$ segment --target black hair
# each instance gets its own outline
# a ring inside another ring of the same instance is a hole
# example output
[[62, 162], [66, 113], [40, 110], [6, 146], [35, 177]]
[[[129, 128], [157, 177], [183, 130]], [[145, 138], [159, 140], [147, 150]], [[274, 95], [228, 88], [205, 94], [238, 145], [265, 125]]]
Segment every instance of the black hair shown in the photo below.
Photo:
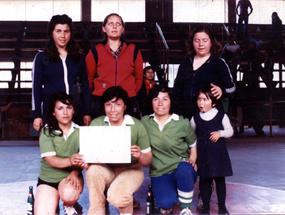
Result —
[[254, 49], [258, 48], [257, 47], [256, 42], [254, 41], [250, 41], [249, 43], [249, 47], [250, 45], [254, 45]]
[[147, 106], [148, 114], [153, 113], [152, 102], [152, 100], [158, 96], [159, 92], [168, 93], [170, 100], [171, 104], [170, 107], [169, 114], [176, 113], [177, 111], [177, 101], [173, 91], [172, 90], [172, 89], [167, 86], [163, 84], [159, 84], [161, 85], [155, 85], [154, 88], [149, 91], [148, 98]]
[[193, 43], [194, 39], [196, 33], [205, 32], [209, 37], [211, 41], [212, 46], [211, 47], [210, 52], [211, 54], [215, 54], [216, 53], [219, 48], [220, 50], [220, 45], [216, 39], [215, 38], [214, 33], [211, 27], [207, 25], [199, 25], [192, 31], [188, 41], [186, 43], [186, 47], [187, 51], [185, 57], [187, 59], [196, 55], [196, 53], [194, 49]]
[[70, 27], [71, 37], [66, 47], [67, 53], [68, 51], [68, 55], [72, 60], [72, 61], [76, 63], [80, 58], [80, 48], [79, 46], [72, 37], [73, 28], [72, 23], [72, 19], [68, 16], [65, 14], [61, 15], [54, 15], [51, 19], [48, 25], [47, 34], [49, 40], [44, 49], [44, 51], [46, 58], [50, 61], [51, 61], [55, 62], [60, 60], [59, 53], [56, 46], [52, 36], [52, 34], [57, 24], [66, 24]]
[[105, 103], [112, 100], [114, 98], [116, 98], [115, 102], [121, 98], [126, 106], [126, 110], [124, 111], [124, 115], [127, 114], [128, 114], [132, 111], [132, 107], [127, 93], [122, 87], [118, 86], [114, 86], [109, 88], [103, 93], [102, 98], [100, 108], [103, 113], [105, 113], [104, 106]]
[[[125, 24], [122, 17], [118, 14], [116, 13], [112, 13], [108, 15], [107, 15], [103, 21], [102, 23], [102, 27], [105, 27], [109, 18], [109, 17], [114, 16], [116, 16], [120, 18], [122, 23], [122, 25], [125, 29]], [[108, 40], [108, 37], [106, 33], [102, 31], [103, 36], [103, 40], [105, 44]], [[125, 41], [125, 31], [124, 31], [121, 36], [120, 39], [121, 41]]]
[[143, 71], [143, 75], [145, 78], [146, 71], [152, 69], [154, 72], [154, 68], [151, 66], [146, 66]]
[[269, 57], [272, 57], [273, 55], [273, 50], [272, 49], [268, 47], [267, 49], [266, 47], [266, 51]]
[[[59, 101], [63, 103], [63, 104], [70, 105], [74, 107], [73, 102], [73, 98], [69, 95], [64, 92], [57, 92], [52, 95], [49, 102], [49, 106], [48, 107], [46, 121], [47, 119], [47, 125], [48, 126], [44, 127], [44, 132], [46, 135], [46, 130], [48, 129], [50, 136], [62, 136], [63, 134], [61, 129], [60, 128], [57, 120], [53, 113], [54, 113], [54, 109], [57, 101]], [[62, 132], [59, 134], [54, 131], [58, 130]]]
[[212, 108], [215, 104], [216, 107], [219, 101], [220, 100], [216, 98], [213, 94], [211, 90], [212, 87], [209, 85], [205, 87], [204, 87], [199, 90], [198, 95], [199, 97], [200, 93], [206, 94], [205, 95], [206, 97], [212, 101]]

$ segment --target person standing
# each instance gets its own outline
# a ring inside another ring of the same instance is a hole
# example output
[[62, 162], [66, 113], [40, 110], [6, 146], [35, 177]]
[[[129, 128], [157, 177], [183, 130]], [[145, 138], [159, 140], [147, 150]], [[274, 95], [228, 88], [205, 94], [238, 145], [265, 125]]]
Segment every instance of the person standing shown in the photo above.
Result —
[[[239, 0], [237, 6], [236, 4], [235, 13], [239, 16], [238, 20], [238, 23], [236, 29], [236, 38], [241, 38], [241, 34], [240, 33], [242, 23], [244, 22], [243, 38], [245, 39], [247, 36], [248, 25], [248, 21], [249, 15], [253, 12], [253, 8], [250, 1], [248, 0]], [[248, 12], [248, 7], [250, 10], [250, 12]], [[238, 10], [239, 8], [239, 12], [238, 14]]]
[[72, 38], [72, 19], [65, 15], [56, 15], [51, 18], [48, 27], [48, 33], [49, 40], [43, 51], [38, 52], [34, 60], [32, 71], [32, 108], [34, 119], [33, 126], [38, 132], [46, 121], [46, 117], [49, 101], [53, 93], [58, 92], [65, 92], [73, 97], [75, 105], [79, 106], [80, 112], [83, 116], [79, 116], [78, 123], [86, 125], [90, 125], [91, 119], [90, 113], [91, 111], [91, 106], [90, 91], [88, 85], [88, 81], [85, 61], [83, 56], [80, 52], [79, 46], [76, 43]]
[[236, 83], [237, 79], [237, 67], [239, 63], [239, 59], [241, 55], [241, 49], [240, 45], [235, 42], [234, 37], [235, 36], [231, 35], [229, 37], [228, 43], [224, 46], [222, 51], [221, 56], [225, 60], [228, 65], [232, 75], [234, 83]]
[[143, 71], [144, 75], [144, 80], [141, 89], [138, 91], [137, 96], [138, 94], [138, 99], [140, 111], [141, 116], [148, 114], [147, 105], [147, 98], [150, 90], [153, 89], [156, 84], [156, 83], [154, 80], [155, 73], [153, 67], [151, 66], [146, 66]]
[[278, 12], [273, 12], [272, 15], [272, 19], [271, 34], [271, 38], [269, 43], [270, 47], [274, 50], [282, 51], [283, 45], [282, 33], [283, 27], [282, 22], [277, 13]]
[[230, 215], [225, 205], [226, 195], [226, 190], [225, 177], [233, 175], [231, 164], [225, 140], [233, 135], [233, 131], [228, 116], [223, 111], [219, 110], [215, 107], [218, 101], [212, 93], [210, 86], [200, 89], [198, 94], [197, 105], [200, 111], [199, 113], [194, 115], [191, 120], [191, 125], [196, 132], [197, 138], [197, 160], [198, 174], [200, 177], [199, 183], [200, 193], [203, 203], [201, 214], [206, 215], [210, 215], [210, 201], [212, 193], [212, 186], [213, 180], [215, 181], [218, 200], [219, 214], [222, 215]]
[[174, 92], [181, 106], [182, 112], [179, 114], [190, 120], [193, 115], [199, 112], [199, 110], [196, 105], [198, 93], [201, 88], [211, 84], [213, 93], [215, 97], [219, 98], [223, 97], [224, 98], [235, 91], [235, 85], [228, 67], [224, 60], [214, 55], [216, 47], [217, 48], [214, 35], [212, 29], [207, 25], [200, 25], [193, 30], [187, 43], [187, 52], [185, 58], [181, 63], [178, 70], [177, 76], [174, 83]]
[[143, 60], [140, 52], [135, 45], [127, 42], [124, 37], [125, 24], [121, 16], [115, 13], [110, 13], [104, 20], [102, 24], [102, 29], [104, 36], [103, 42], [98, 44], [90, 50], [86, 57], [86, 61], [89, 83], [90, 89], [93, 89], [92, 96], [93, 105], [92, 112], [92, 119], [97, 117], [103, 115], [99, 108], [102, 95], [107, 88], [114, 86], [120, 86], [125, 90], [126, 90], [131, 101], [132, 109], [131, 115], [138, 118], [138, 112], [137, 93], [142, 86], [143, 78]]

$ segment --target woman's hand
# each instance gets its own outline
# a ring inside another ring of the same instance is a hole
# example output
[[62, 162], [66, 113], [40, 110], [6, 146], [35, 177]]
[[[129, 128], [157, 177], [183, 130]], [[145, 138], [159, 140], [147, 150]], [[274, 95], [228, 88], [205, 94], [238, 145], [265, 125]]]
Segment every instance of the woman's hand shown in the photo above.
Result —
[[66, 181], [66, 183], [70, 183], [75, 189], [79, 189], [81, 185], [81, 181], [79, 179], [78, 174], [79, 174], [78, 170], [74, 170], [67, 176]]
[[36, 131], [40, 131], [40, 129], [43, 125], [43, 119], [41, 118], [35, 118], [33, 122], [33, 126]]
[[218, 99], [220, 99], [223, 93], [222, 92], [221, 88], [218, 86], [211, 83], [211, 91], [215, 98], [216, 97]]
[[197, 172], [197, 166], [196, 162], [191, 159], [185, 161], [188, 162], [193, 166], [195, 171]]
[[85, 161], [83, 155], [76, 153], [78, 154], [73, 154], [70, 159], [71, 166], [76, 166], [81, 168], [84, 169], [88, 168], [87, 165], [88, 165]]
[[91, 122], [92, 121], [91, 116], [87, 115], [86, 114], [83, 118], [85, 127], [86, 126], [90, 126], [89, 125]]
[[142, 153], [140, 147], [136, 145], [132, 145], [134, 146], [131, 146], [131, 155], [135, 157], [139, 162], [142, 166], [146, 166], [150, 164], [152, 159], [152, 155], [151, 151], [144, 153]]
[[131, 147], [131, 155], [136, 158], [139, 159], [142, 155], [142, 153], [139, 146], [135, 145], [134, 145], [132, 146]]
[[210, 135], [211, 135], [209, 139], [213, 142], [217, 142], [218, 140], [221, 136], [221, 132], [219, 131], [213, 131], [215, 132], [211, 132]]

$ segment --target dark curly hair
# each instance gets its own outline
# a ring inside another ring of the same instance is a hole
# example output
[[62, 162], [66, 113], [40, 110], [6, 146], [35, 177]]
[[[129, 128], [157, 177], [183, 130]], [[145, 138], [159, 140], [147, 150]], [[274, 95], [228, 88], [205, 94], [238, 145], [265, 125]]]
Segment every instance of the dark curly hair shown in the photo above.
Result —
[[188, 41], [186, 41], [186, 47], [187, 53], [186, 51], [185, 59], [189, 59], [189, 57], [194, 57], [196, 54], [195, 49], [194, 51], [193, 41], [196, 33], [204, 32], [205, 33], [208, 35], [211, 41], [212, 46], [211, 47], [210, 52], [212, 55], [216, 55], [219, 56], [219, 53], [218, 53], [221, 48], [221, 46], [219, 42], [216, 39], [214, 35], [214, 33], [212, 29], [209, 25], [200, 25], [193, 29]]
[[164, 85], [155, 85], [154, 88], [149, 91], [149, 93], [147, 101], [147, 108], [148, 114], [149, 114], [153, 113], [152, 100], [158, 96], [159, 92], [168, 93], [168, 94], [170, 98], [171, 103], [170, 107], [169, 114], [176, 113], [177, 113], [177, 100], [172, 89], [167, 86], [163, 84]]
[[109, 101], [113, 99], [114, 98], [116, 98], [115, 102], [116, 101], [120, 99], [122, 99], [127, 108], [126, 109], [124, 112], [124, 116], [125, 114], [129, 114], [132, 110], [132, 108], [127, 92], [119, 86], [114, 86], [109, 88], [103, 93], [100, 107], [101, 111], [105, 114], [104, 104]]
[[44, 51], [46, 58], [50, 61], [55, 62], [60, 60], [59, 53], [56, 46], [52, 36], [52, 34], [57, 24], [66, 24], [70, 27], [71, 37], [66, 47], [67, 53], [68, 51], [68, 56], [72, 61], [76, 63], [80, 58], [80, 48], [79, 46], [72, 37], [73, 28], [72, 23], [72, 19], [65, 14], [63, 15], [54, 15], [51, 19], [48, 25], [47, 34], [49, 40], [45, 47], [44, 46]]
[[[50, 100], [47, 112], [47, 122], [45, 127], [44, 128], [44, 132], [46, 135], [46, 130], [48, 130], [50, 135], [50, 136], [54, 137], [55, 136], [61, 136], [63, 135], [62, 131], [59, 126], [58, 122], [55, 116], [53, 115], [55, 106], [57, 101], [59, 101], [63, 103], [63, 104], [70, 105], [74, 107], [72, 97], [64, 92], [57, 92], [52, 95]], [[57, 130], [62, 132], [59, 134], [55, 132]]]

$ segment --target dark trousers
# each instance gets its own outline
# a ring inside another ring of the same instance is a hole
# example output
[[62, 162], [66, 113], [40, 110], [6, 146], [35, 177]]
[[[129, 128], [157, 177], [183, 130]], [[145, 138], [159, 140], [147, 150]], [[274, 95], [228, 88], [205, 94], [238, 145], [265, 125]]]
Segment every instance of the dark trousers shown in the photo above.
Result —
[[238, 23], [236, 29], [236, 37], [240, 37], [240, 31], [242, 24], [243, 20], [244, 22], [243, 38], [244, 37], [248, 36], [247, 35], [248, 23], [248, 16], [249, 18], [248, 14], [240, 14], [239, 16]]
[[203, 206], [203, 210], [210, 210], [210, 201], [212, 193], [212, 185], [214, 179], [216, 186], [216, 190], [218, 201], [218, 203], [219, 209], [223, 209], [225, 208], [226, 190], [225, 177], [206, 178], [202, 178], [200, 177], [199, 185], [200, 193], [201, 198], [202, 196]]

